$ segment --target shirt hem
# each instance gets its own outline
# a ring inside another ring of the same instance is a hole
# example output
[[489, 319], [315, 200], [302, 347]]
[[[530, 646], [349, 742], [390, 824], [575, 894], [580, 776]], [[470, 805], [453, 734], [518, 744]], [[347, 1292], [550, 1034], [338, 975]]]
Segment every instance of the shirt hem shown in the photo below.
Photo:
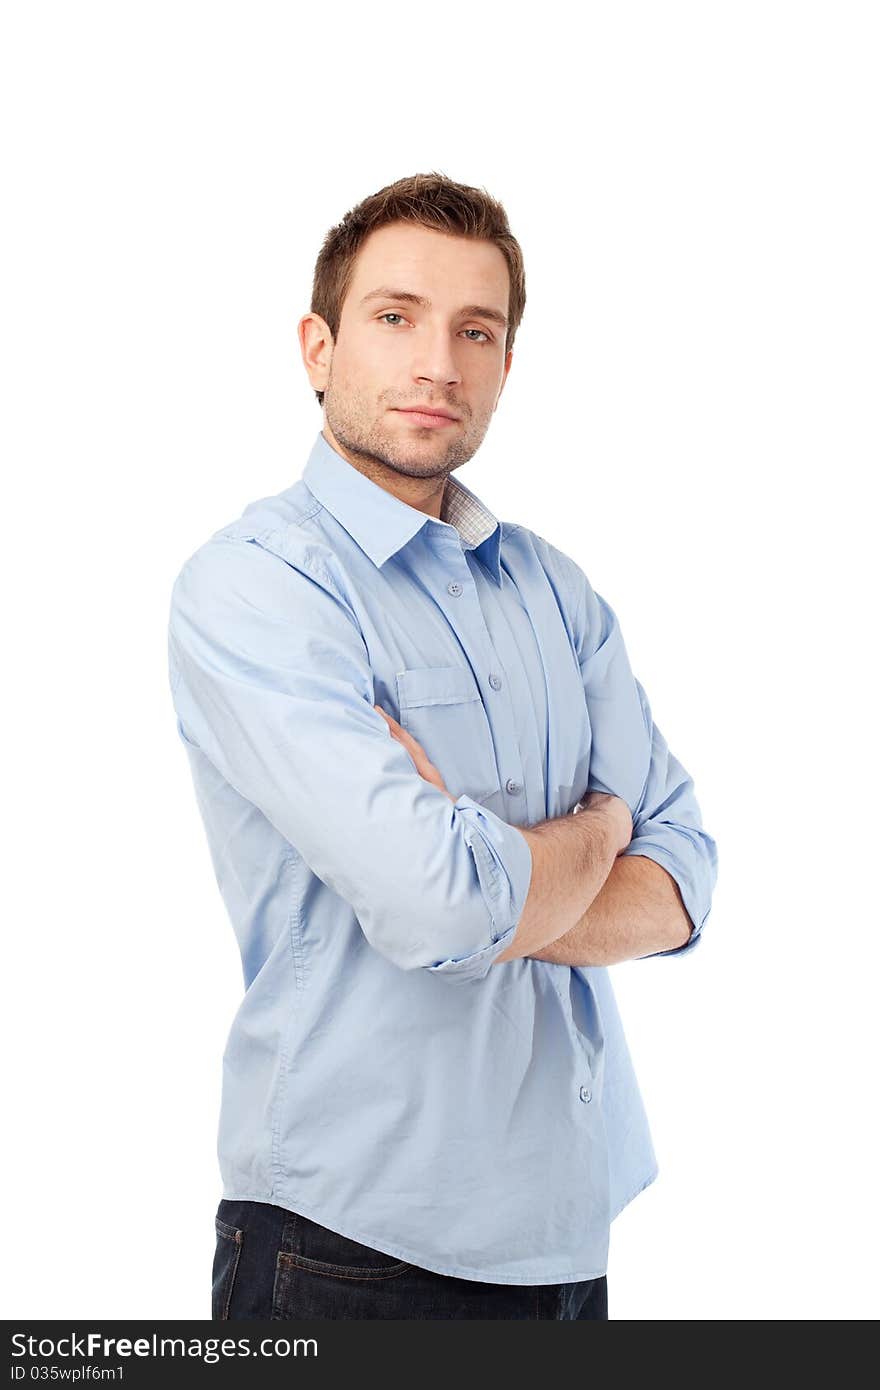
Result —
[[630, 1202], [656, 1180], [659, 1175], [659, 1167], [655, 1166], [648, 1176], [625, 1197], [619, 1203], [609, 1219], [612, 1223], [616, 1218]]
[[[553, 1274], [536, 1279], [534, 1275], [524, 1274], [520, 1276], [501, 1270], [488, 1270], [478, 1271], [466, 1266], [442, 1265], [415, 1252], [409, 1247], [380, 1238], [346, 1224], [344, 1230], [334, 1221], [334, 1225], [326, 1227], [338, 1234], [406, 1261], [427, 1271], [451, 1277], [459, 1277], [475, 1281], [511, 1285], [553, 1284], [575, 1282], [603, 1277], [607, 1272], [606, 1268]], [[275, 1194], [270, 1197], [266, 1194], [224, 1188], [222, 1196], [226, 1201], [251, 1201], [269, 1203], [300, 1214], [322, 1225], [326, 1225], [321, 1214], [307, 1204]]]

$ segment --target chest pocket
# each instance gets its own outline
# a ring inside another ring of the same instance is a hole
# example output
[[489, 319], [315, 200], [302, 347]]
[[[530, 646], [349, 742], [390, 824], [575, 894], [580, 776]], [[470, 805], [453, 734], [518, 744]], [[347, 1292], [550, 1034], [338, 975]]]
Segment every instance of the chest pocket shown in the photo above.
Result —
[[490, 725], [474, 676], [467, 667], [409, 668], [396, 674], [400, 723], [422, 746], [430, 759], [440, 771], [448, 791], [456, 797], [464, 793], [483, 803], [501, 789]]

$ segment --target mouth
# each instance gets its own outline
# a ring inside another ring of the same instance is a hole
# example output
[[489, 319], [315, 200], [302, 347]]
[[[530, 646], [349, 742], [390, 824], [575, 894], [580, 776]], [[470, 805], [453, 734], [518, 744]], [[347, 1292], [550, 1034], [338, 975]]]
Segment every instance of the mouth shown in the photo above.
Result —
[[397, 408], [394, 412], [402, 415], [415, 425], [432, 428], [447, 426], [458, 422], [458, 418], [445, 411], [428, 408], [421, 409], [403, 408]]

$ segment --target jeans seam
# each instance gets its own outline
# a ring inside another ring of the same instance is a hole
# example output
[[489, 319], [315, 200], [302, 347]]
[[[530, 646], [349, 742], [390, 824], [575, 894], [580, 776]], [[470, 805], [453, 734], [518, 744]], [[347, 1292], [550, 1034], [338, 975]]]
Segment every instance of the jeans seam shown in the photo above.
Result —
[[220, 1320], [229, 1320], [229, 1313], [236, 1276], [242, 1248], [243, 1232], [237, 1230], [234, 1237], [221, 1235], [220, 1239], [229, 1241], [234, 1245], [235, 1251], [231, 1267], [226, 1280], [226, 1289], [220, 1314]]

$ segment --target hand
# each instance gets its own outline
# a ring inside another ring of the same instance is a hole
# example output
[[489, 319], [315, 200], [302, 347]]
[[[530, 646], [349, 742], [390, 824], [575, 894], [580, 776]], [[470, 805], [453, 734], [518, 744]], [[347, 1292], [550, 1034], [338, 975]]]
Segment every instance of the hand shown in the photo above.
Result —
[[621, 798], [614, 795], [592, 791], [587, 794], [580, 804], [581, 809], [602, 813], [607, 818], [616, 846], [617, 855], [631, 843], [633, 827], [632, 817], [627, 803]]
[[392, 737], [402, 744], [410, 756], [418, 772], [422, 778], [438, 788], [454, 803], [457, 799], [446, 788], [439, 770], [428, 758], [423, 748], [413, 736], [401, 727], [402, 726], [377, 703], [374, 708], [384, 717], [389, 726]]

